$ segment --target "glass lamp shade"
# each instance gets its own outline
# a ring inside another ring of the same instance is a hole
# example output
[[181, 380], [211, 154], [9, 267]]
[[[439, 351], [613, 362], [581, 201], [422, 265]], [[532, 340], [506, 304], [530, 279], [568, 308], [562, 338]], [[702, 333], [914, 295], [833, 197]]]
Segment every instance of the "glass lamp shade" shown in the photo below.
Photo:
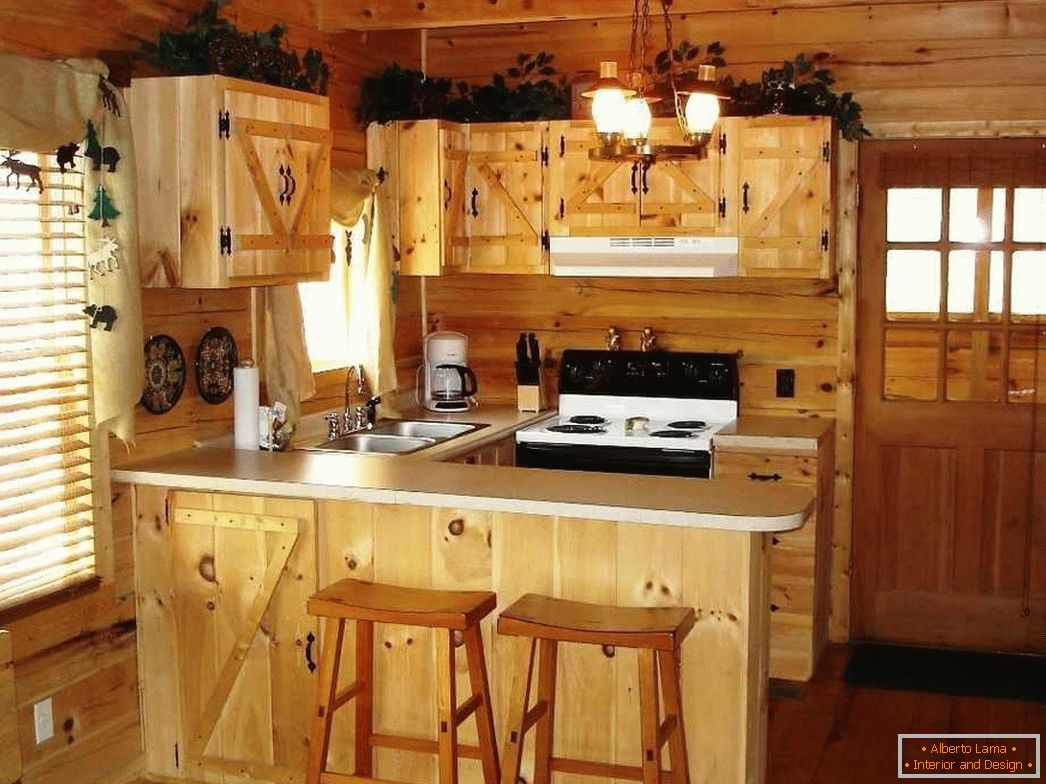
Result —
[[635, 142], [645, 141], [648, 137], [652, 119], [650, 107], [646, 99], [641, 97], [627, 98], [623, 115], [624, 121], [621, 131], [625, 139]]
[[710, 92], [691, 92], [686, 97], [684, 116], [687, 132], [692, 135], [701, 135], [710, 134], [719, 118], [720, 110], [718, 97]]
[[628, 109], [628, 100], [624, 91], [610, 88], [596, 90], [592, 100], [592, 114], [597, 133], [604, 135], [622, 134], [627, 121]]

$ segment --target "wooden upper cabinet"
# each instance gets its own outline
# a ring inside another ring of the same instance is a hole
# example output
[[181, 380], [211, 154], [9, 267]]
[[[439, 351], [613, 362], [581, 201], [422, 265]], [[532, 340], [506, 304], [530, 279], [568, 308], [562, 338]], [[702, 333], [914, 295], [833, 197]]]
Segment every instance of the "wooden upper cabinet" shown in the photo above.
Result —
[[[588, 156], [596, 141], [593, 123], [586, 121], [564, 121], [550, 123], [549, 135], [550, 162], [548, 176], [549, 210], [549, 233], [554, 236], [661, 235], [713, 235], [727, 233], [730, 225], [725, 219], [732, 200], [721, 181], [722, 166], [718, 134], [704, 159], [661, 160], [648, 166], [636, 161], [594, 161]], [[653, 144], [675, 145], [684, 144], [682, 133], [675, 119], [657, 119], [652, 125], [650, 139]]]
[[500, 123], [469, 126], [435, 120], [393, 122], [383, 126], [372, 124], [368, 131], [368, 166], [380, 173], [379, 193], [388, 210], [393, 213], [393, 243], [400, 262], [400, 274], [433, 276], [451, 272], [513, 273], [547, 273], [548, 267], [544, 236], [545, 123]]
[[830, 235], [832, 216], [831, 170], [832, 128], [830, 117], [773, 117], [743, 118], [739, 131], [740, 245], [740, 275], [790, 277], [830, 277], [832, 273], [832, 239]]
[[150, 78], [133, 81], [130, 96], [130, 112], [136, 144], [140, 238], [143, 285], [197, 288], [220, 288], [326, 279], [331, 262], [330, 205], [330, 162], [331, 140], [328, 99], [312, 94], [216, 76]]
[[452, 266], [460, 271], [492, 273], [544, 273], [548, 271], [545, 236], [543, 195], [547, 129], [543, 123], [496, 123], [462, 126], [467, 138], [464, 203], [464, 230], [453, 242]]

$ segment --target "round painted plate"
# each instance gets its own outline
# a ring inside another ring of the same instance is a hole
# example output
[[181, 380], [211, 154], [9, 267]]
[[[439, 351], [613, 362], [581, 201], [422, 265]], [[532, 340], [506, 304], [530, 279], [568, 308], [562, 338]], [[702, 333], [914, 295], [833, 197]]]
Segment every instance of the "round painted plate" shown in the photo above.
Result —
[[209, 404], [219, 404], [228, 399], [233, 390], [233, 370], [238, 362], [238, 353], [233, 335], [224, 327], [217, 326], [210, 329], [201, 339], [197, 352], [195, 363], [196, 380], [200, 395]]
[[184, 388], [186, 377], [186, 368], [184, 355], [177, 342], [168, 335], [161, 334], [152, 337], [145, 343], [144, 354], [146, 376], [145, 387], [141, 399], [142, 406], [152, 414], [162, 414], [172, 409], [179, 399]]

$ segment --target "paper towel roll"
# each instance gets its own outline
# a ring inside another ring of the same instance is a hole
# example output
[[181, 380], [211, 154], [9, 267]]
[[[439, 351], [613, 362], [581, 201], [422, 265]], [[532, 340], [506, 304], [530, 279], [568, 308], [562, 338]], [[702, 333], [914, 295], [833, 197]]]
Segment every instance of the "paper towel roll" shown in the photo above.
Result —
[[246, 361], [234, 369], [234, 444], [236, 449], [258, 450], [259, 445], [258, 409], [259, 405], [259, 372], [252, 362]]

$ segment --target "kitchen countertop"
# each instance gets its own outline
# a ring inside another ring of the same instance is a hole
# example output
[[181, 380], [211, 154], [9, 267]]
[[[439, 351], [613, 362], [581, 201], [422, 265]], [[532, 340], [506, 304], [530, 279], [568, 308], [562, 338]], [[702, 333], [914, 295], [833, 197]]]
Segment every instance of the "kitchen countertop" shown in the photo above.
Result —
[[834, 426], [834, 420], [781, 416], [741, 416], [717, 432], [712, 438], [713, 448], [735, 449], [754, 449], [817, 452], [821, 440], [830, 434]]

